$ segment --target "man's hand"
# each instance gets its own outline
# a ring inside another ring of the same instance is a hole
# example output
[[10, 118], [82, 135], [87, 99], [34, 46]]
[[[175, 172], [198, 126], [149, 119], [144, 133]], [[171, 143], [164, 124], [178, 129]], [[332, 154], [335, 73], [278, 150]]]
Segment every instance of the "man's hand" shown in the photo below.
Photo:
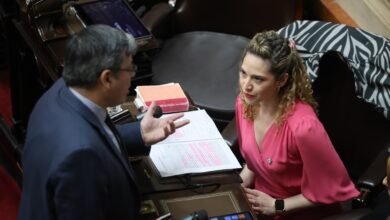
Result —
[[170, 134], [174, 133], [177, 128], [184, 126], [189, 123], [189, 120], [185, 120], [175, 121], [180, 118], [185, 114], [181, 113], [173, 114], [169, 116], [162, 118], [154, 118], [153, 116], [155, 109], [156, 104], [153, 101], [141, 122], [141, 130], [143, 137], [144, 143], [147, 145], [151, 145], [156, 143], [167, 138]]

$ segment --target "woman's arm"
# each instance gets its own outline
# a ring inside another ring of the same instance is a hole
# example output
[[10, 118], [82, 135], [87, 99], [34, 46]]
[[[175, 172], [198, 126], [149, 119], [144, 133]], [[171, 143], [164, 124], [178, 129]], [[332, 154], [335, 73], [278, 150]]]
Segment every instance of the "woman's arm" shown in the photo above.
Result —
[[243, 183], [240, 185], [244, 187], [249, 187], [253, 185], [254, 179], [254, 173], [248, 168], [246, 164], [245, 164], [243, 169], [240, 174], [241, 179], [242, 177]]
[[[275, 208], [275, 199], [263, 192], [254, 189], [244, 188], [249, 202], [251, 203], [254, 210], [265, 215], [269, 215], [271, 216], [277, 214]], [[310, 207], [317, 205], [303, 196], [303, 194], [299, 194], [294, 196], [284, 199], [284, 213], [290, 213], [302, 209]]]
[[285, 211], [289, 213], [290, 212], [296, 211], [301, 209], [311, 207], [316, 205], [316, 203], [314, 203], [309, 200], [302, 194], [300, 194], [284, 199], [285, 207]]

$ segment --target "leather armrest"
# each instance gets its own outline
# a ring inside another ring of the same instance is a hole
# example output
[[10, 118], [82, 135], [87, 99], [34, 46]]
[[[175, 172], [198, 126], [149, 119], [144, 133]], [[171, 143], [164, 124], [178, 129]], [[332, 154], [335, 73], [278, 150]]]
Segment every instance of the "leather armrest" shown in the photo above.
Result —
[[360, 208], [362, 209], [358, 209], [352, 210], [335, 215], [324, 218], [323, 220], [354, 220], [359, 219], [364, 216], [370, 213], [373, 210], [366, 208]]
[[222, 131], [222, 136], [238, 160], [241, 164], [245, 161], [244, 160], [241, 155], [239, 148], [238, 142], [238, 138], [236, 125], [236, 121], [235, 116]]
[[170, 28], [169, 24], [170, 16], [173, 13], [174, 9], [170, 4], [163, 2], [162, 2], [155, 5], [148, 11], [145, 14], [142, 18], [142, 20], [144, 24], [153, 34], [155, 36], [159, 38], [164, 38], [170, 35]]
[[387, 150], [388, 149], [383, 149], [377, 156], [373, 162], [371, 164], [360, 177], [357, 182], [357, 185], [361, 194], [360, 195], [356, 200], [361, 206], [365, 206], [366, 202], [370, 195], [370, 193], [382, 185], [382, 181], [383, 179], [386, 175], [386, 163], [388, 155]]

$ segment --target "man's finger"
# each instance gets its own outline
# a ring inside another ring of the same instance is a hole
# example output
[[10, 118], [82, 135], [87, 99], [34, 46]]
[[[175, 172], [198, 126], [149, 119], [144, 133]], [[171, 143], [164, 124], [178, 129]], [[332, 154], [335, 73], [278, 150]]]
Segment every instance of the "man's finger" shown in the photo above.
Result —
[[169, 126], [165, 126], [164, 129], [164, 137], [166, 137], [170, 135], [171, 134], [169, 130]]
[[171, 128], [171, 134], [175, 133], [176, 129], [175, 125], [175, 121], [174, 123], [173, 121], [169, 123], [169, 127]]
[[147, 110], [146, 115], [154, 117], [153, 116], [153, 115], [155, 111], [156, 104], [155, 101], [153, 101]]
[[190, 123], [190, 120], [186, 119], [185, 119], [183, 120], [182, 120], [174, 122], [174, 126], [176, 129], [184, 126]]
[[177, 113], [169, 115], [165, 118], [169, 120], [176, 121], [178, 119], [183, 117], [184, 115], [184, 113]]

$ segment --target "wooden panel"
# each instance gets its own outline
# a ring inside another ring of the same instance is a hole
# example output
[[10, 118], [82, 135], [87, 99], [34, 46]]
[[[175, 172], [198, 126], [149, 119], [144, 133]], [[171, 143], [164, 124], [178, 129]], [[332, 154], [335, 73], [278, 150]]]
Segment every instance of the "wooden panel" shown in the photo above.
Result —
[[345, 24], [354, 27], [359, 27], [355, 21], [350, 17], [347, 12], [345, 12], [335, 0], [321, 0], [319, 4], [316, 8], [316, 13], [319, 19], [323, 21], [327, 21], [337, 23]]

